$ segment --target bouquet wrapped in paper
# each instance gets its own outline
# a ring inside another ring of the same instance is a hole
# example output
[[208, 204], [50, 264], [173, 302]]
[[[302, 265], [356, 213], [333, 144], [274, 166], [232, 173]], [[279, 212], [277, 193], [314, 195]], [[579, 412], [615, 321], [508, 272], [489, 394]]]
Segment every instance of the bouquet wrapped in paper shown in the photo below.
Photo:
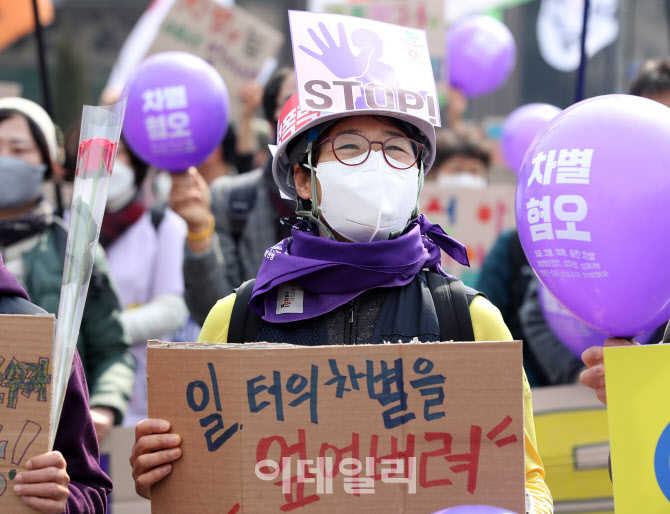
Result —
[[63, 276], [56, 328], [53, 364], [53, 397], [51, 419], [51, 448], [53, 444], [74, 359], [81, 322], [107, 198], [109, 182], [116, 154], [125, 112], [126, 97], [117, 103], [109, 106], [84, 106], [71, 210]]

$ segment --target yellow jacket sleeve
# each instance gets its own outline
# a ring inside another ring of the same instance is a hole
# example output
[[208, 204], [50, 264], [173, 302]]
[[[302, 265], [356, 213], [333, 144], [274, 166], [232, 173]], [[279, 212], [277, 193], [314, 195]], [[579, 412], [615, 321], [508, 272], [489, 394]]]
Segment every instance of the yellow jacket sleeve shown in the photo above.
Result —
[[[527, 501], [527, 511], [531, 514], [553, 514], [553, 500], [550, 492], [544, 480], [545, 475], [543, 465], [537, 450], [537, 446], [533, 416], [533, 410], [531, 390], [524, 371], [523, 376], [525, 448], [525, 462]], [[485, 298], [477, 295], [470, 305], [470, 312], [476, 341], [508, 341], [513, 339], [498, 309]]]
[[[525, 462], [527, 496], [531, 502], [527, 510], [529, 514], [553, 514], [553, 501], [549, 490], [544, 480], [544, 468], [536, 448], [536, 440], [533, 416], [532, 398], [529, 384], [523, 371], [524, 397]], [[483, 297], [477, 295], [469, 307], [476, 341], [510, 341], [512, 337], [497, 308]], [[232, 294], [218, 301], [207, 317], [197, 342], [223, 343], [227, 342], [229, 325], [236, 294]]]
[[231, 294], [218, 301], [209, 313], [199, 335], [198, 342], [219, 343], [226, 343], [228, 338], [228, 332], [232, 311], [236, 296], [236, 292]]

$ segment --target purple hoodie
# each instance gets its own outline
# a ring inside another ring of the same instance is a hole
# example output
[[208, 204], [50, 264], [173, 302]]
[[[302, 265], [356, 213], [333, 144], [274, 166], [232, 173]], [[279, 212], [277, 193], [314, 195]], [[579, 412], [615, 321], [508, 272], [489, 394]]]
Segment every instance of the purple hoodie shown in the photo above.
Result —
[[[54, 449], [61, 452], [65, 459], [70, 480], [66, 512], [72, 514], [95, 514], [107, 512], [107, 496], [112, 490], [111, 479], [100, 469], [98, 445], [94, 426], [89, 411], [87, 385], [81, 361], [77, 352], [73, 361], [72, 372], [65, 395], [61, 419], [55, 438]], [[43, 310], [28, 301], [28, 295], [5, 267], [0, 254], [0, 314], [23, 314], [32, 315], [47, 314]]]

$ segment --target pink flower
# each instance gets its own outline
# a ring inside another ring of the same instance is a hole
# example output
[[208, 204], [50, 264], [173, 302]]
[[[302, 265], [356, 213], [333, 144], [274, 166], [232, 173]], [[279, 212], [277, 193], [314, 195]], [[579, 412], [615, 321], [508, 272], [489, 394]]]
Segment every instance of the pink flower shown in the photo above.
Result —
[[93, 138], [93, 139], [82, 141], [79, 150], [79, 164], [76, 171], [78, 177], [83, 170], [84, 174], [99, 172], [103, 165], [105, 172], [111, 172], [111, 170], [116, 152], [117, 143], [113, 143], [105, 138]]

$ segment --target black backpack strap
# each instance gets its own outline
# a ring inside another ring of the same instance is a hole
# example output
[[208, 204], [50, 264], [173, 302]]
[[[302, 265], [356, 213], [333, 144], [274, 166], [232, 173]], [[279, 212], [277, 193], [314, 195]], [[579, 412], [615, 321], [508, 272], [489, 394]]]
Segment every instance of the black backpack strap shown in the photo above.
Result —
[[249, 303], [253, 290], [255, 279], [250, 279], [242, 284], [236, 291], [237, 293], [230, 318], [227, 343], [242, 343], [255, 341], [257, 335], [260, 330], [261, 322], [261, 317], [249, 307]]
[[469, 301], [465, 286], [462, 281], [454, 278], [445, 277], [436, 273], [428, 272], [427, 277], [428, 285], [432, 295], [440, 328], [441, 341], [475, 341], [474, 333], [469, 310]]
[[257, 181], [247, 181], [236, 185], [230, 190], [229, 197], [229, 215], [232, 237], [237, 242], [239, 241], [246, 225], [249, 214], [253, 208], [256, 201], [257, 191]]

